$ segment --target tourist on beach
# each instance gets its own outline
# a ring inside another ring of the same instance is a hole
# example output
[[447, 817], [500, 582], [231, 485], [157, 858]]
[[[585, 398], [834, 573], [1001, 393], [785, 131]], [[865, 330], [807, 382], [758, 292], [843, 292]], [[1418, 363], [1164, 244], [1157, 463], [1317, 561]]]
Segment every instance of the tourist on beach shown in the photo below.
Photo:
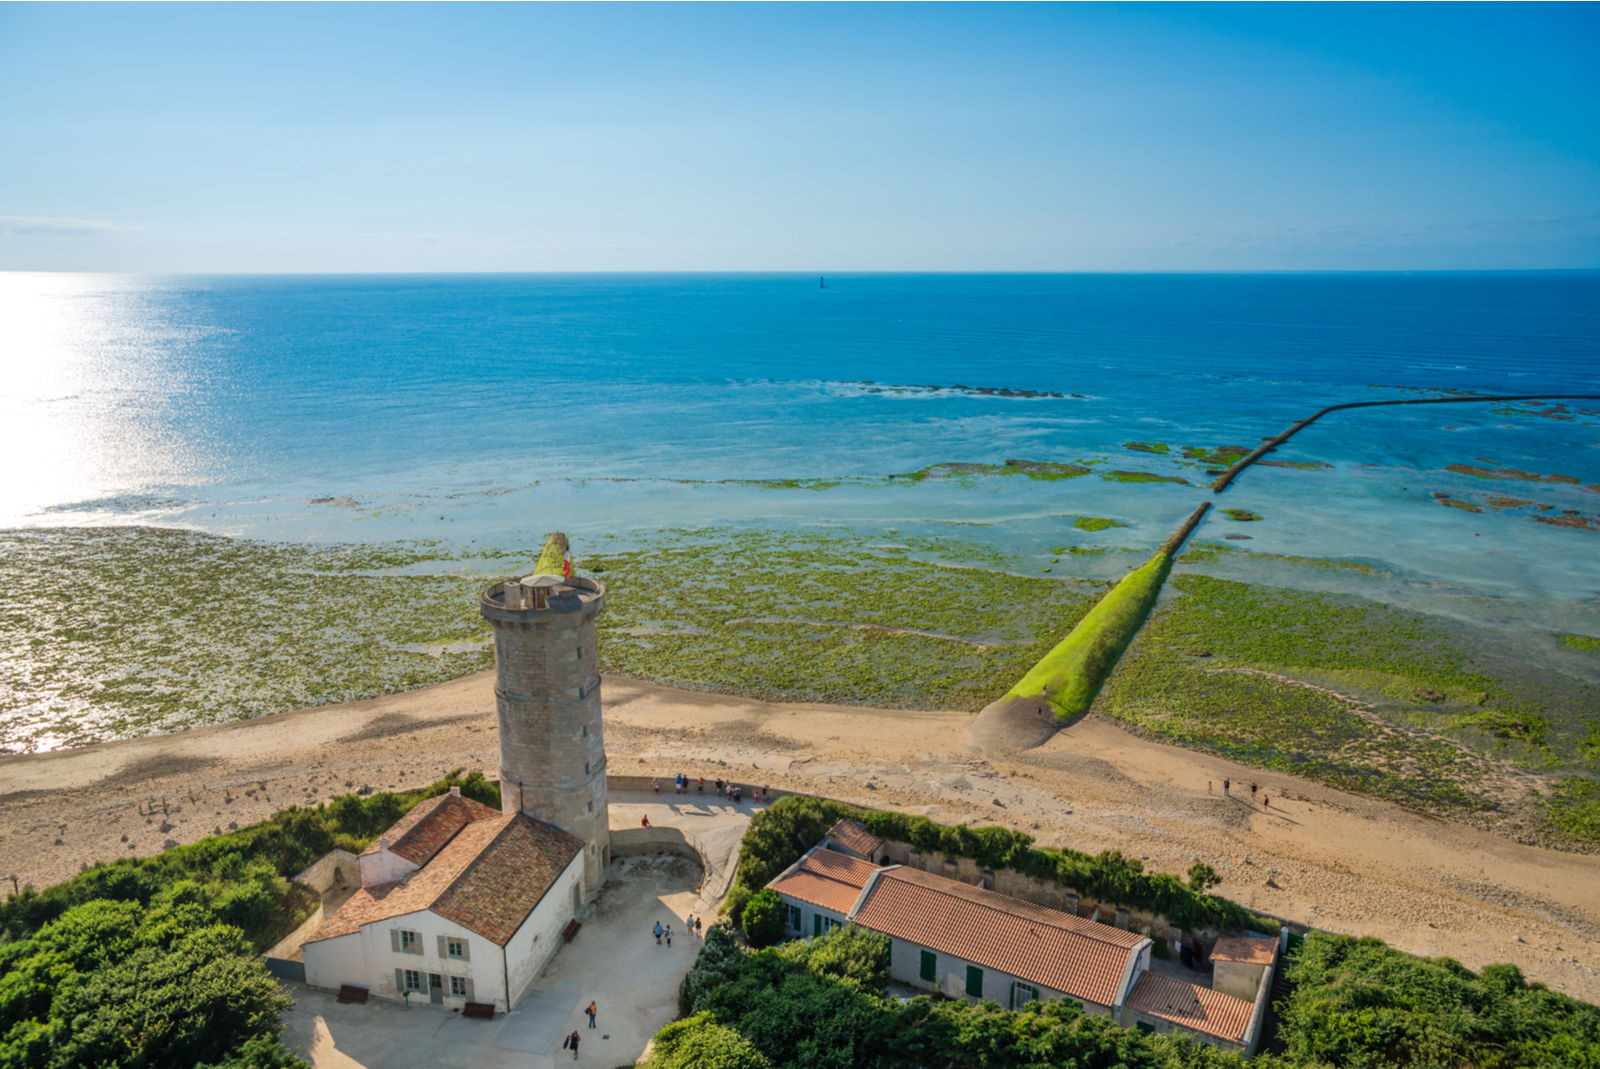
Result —
[[592, 1029], [596, 1028], [597, 1004], [594, 1000], [585, 1009], [589, 1022], [588, 1028]]
[[654, 926], [654, 934], [658, 945], [661, 945], [663, 931], [663, 927], [659, 921], [657, 921]]
[[1258, 785], [1253, 782], [1250, 786], [1250, 790], [1253, 801], [1258, 791]]
[[1263, 808], [1270, 808], [1270, 801], [1269, 796], [1263, 795]]
[[1228, 779], [1224, 779], [1224, 794], [1228, 796], [1231, 785], [1231, 781]]
[[1212, 781], [1208, 781], [1208, 793], [1212, 793]]

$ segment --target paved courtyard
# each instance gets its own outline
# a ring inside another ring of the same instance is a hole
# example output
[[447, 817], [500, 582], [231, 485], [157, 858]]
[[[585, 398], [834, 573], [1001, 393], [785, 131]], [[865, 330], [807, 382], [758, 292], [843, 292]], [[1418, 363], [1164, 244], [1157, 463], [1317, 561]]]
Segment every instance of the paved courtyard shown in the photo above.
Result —
[[[574, 941], [561, 949], [514, 1011], [488, 1022], [468, 1020], [444, 1008], [414, 1001], [411, 1009], [377, 998], [365, 1004], [340, 1005], [330, 993], [290, 984], [297, 1006], [283, 1015], [285, 1044], [320, 1069], [380, 1069], [391, 1066], [435, 1065], [453, 1067], [541, 1069], [575, 1062], [560, 1042], [575, 1029], [582, 1035], [577, 1065], [610, 1067], [631, 1063], [641, 1055], [651, 1036], [676, 1016], [677, 989], [698, 951], [700, 941], [677, 934], [671, 948], [656, 945], [651, 931], [656, 920], [680, 933], [684, 918], [692, 913], [712, 920], [752, 807], [676, 798], [668, 791], [663, 797], [619, 792], [610, 799], [613, 829], [637, 827], [645, 815], [655, 827], [679, 827], [699, 844], [708, 865], [704, 890], [715, 902], [700, 899], [702, 870], [690, 860], [665, 854], [620, 859], [611, 866], [599, 897], [580, 916], [584, 924]], [[582, 1010], [592, 999], [599, 1004], [598, 1027], [590, 1031]]]

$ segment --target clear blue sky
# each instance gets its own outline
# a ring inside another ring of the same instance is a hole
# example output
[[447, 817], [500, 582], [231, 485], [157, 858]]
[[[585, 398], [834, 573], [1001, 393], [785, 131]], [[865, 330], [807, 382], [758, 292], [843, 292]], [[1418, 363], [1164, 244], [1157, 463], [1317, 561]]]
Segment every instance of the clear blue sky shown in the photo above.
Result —
[[1600, 6], [1572, 5], [1131, 6], [519, 5], [0, 5], [0, 269], [180, 271], [936, 270], [940, 271], [1600, 268]]

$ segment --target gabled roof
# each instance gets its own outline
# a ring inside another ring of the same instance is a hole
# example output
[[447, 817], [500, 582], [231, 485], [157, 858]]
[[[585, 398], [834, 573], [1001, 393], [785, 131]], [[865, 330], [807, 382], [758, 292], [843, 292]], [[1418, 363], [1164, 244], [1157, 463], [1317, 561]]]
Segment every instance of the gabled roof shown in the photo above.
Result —
[[884, 844], [884, 840], [871, 834], [860, 823], [846, 819], [841, 819], [826, 834], [841, 846], [866, 858], [875, 858]]
[[1135, 948], [1144, 941], [1142, 936], [920, 870], [897, 866], [880, 870], [850, 919], [862, 926], [1104, 1006], [1115, 1006]]
[[1253, 1004], [1233, 996], [1152, 972], [1146, 971], [1140, 977], [1126, 1003], [1127, 1008], [1176, 1023], [1186, 1028], [1205, 1033], [1236, 1043], [1242, 1043], [1254, 1008]]
[[305, 942], [309, 943], [355, 933], [364, 925], [427, 909], [503, 947], [584, 845], [575, 837], [521, 814], [495, 815], [491, 819], [473, 820], [462, 827], [421, 869], [396, 882], [361, 888]]
[[[418, 866], [424, 866], [468, 823], [500, 817], [499, 811], [467, 798], [447, 793], [421, 802], [387, 830], [381, 838], [388, 840], [390, 851]], [[379, 843], [375, 841], [363, 851], [363, 856], [379, 852]]]
[[866, 882], [877, 869], [876, 865], [843, 853], [824, 849], [814, 849], [794, 866], [767, 885], [780, 894], [841, 914], [849, 913]]

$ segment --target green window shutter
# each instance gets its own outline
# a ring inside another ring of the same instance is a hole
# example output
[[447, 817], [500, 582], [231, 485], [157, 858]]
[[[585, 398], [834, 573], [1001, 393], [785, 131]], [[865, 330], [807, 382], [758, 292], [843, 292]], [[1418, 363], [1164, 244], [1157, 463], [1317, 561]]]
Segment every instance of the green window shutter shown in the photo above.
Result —
[[814, 935], [819, 938], [823, 932], [823, 916], [819, 913], [813, 915], [814, 923]]
[[937, 957], [935, 953], [927, 950], [921, 950], [919, 976], [923, 981], [935, 982], [937, 975]]
[[1135, 1021], [1135, 1030], [1140, 1033], [1151, 1034], [1155, 1032], [1154, 1026], [1144, 1021]]
[[402, 993], [406, 990], [404, 977], [402, 968], [395, 968], [395, 981], [397, 993]]
[[970, 997], [983, 998], [983, 970], [978, 967], [969, 965], [967, 969], [966, 986], [966, 992]]

